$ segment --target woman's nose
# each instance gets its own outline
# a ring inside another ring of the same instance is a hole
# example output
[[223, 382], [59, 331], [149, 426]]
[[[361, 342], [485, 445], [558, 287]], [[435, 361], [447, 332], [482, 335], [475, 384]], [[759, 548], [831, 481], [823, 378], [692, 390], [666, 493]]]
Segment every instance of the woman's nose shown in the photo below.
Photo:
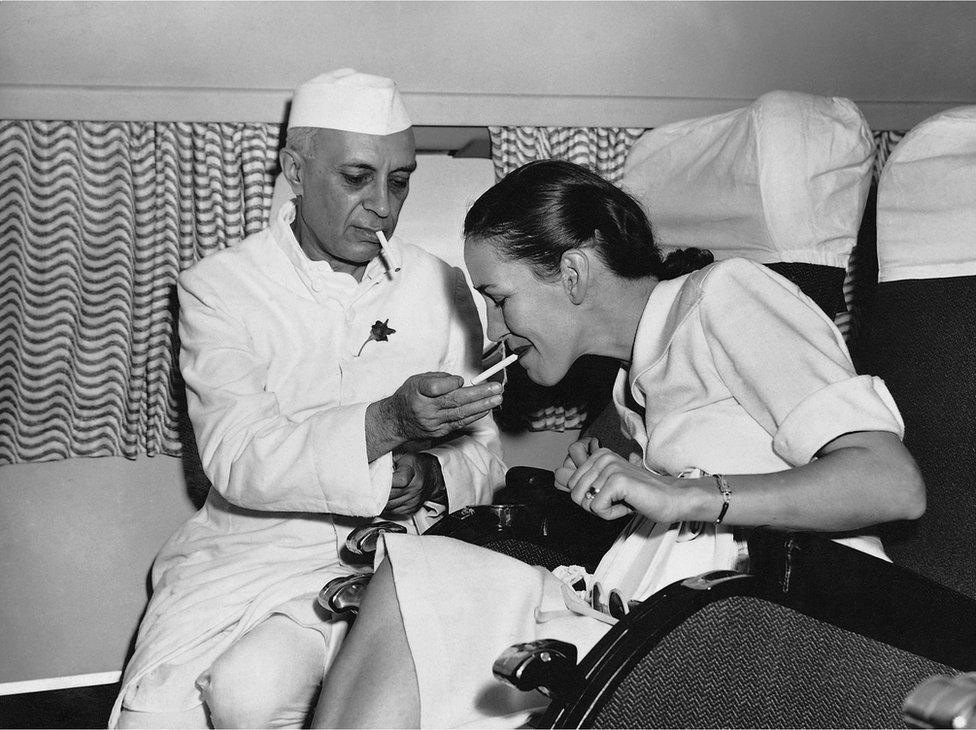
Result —
[[493, 307], [489, 306], [487, 312], [487, 322], [486, 335], [492, 341], [497, 342], [502, 340], [509, 333], [502, 316]]

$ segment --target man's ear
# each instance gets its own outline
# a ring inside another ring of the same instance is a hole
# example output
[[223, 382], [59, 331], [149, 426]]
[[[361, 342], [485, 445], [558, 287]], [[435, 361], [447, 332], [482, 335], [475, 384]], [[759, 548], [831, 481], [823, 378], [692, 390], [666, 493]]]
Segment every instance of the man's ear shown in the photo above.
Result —
[[279, 154], [279, 162], [283, 175], [290, 185], [293, 192], [297, 197], [303, 195], [304, 160], [300, 153], [286, 147], [281, 150]]
[[560, 260], [560, 274], [563, 287], [573, 304], [581, 304], [585, 297], [590, 283], [591, 270], [588, 256], [580, 249], [573, 248], [565, 252]]

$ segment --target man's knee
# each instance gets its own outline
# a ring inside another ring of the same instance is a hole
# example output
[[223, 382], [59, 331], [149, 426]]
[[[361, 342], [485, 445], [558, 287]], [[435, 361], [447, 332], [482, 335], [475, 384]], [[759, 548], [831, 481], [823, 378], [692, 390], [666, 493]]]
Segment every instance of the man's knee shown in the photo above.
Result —
[[324, 640], [318, 632], [300, 627], [283, 617], [279, 617], [290, 624], [283, 633], [265, 629], [245, 636], [219, 657], [197, 680], [197, 685], [208, 708], [214, 727], [301, 727], [315, 700], [323, 674]]
[[210, 727], [206, 710], [202, 705], [186, 710], [176, 710], [168, 712], [156, 712], [134, 711], [123, 707], [120, 713], [117, 726], [121, 730], [144, 730], [166, 728], [171, 730], [180, 729], [186, 730], [191, 729], [205, 730]]

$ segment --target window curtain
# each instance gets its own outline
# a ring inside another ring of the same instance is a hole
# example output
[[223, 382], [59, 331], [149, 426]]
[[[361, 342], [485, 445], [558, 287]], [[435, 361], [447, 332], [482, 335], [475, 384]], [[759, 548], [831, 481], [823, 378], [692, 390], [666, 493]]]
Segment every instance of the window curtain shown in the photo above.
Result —
[[875, 154], [872, 171], [872, 184], [856, 246], [849, 260], [843, 288], [846, 311], [837, 315], [835, 322], [847, 341], [849, 347], [857, 362], [860, 327], [863, 303], [871, 300], [877, 284], [876, 215], [876, 203], [877, 183], [890, 154], [907, 132], [903, 131], [886, 130], [874, 132]]
[[271, 124], [216, 124], [55, 121], [0, 121], [0, 464], [82, 457], [181, 454], [183, 388], [178, 375], [175, 282], [180, 271], [214, 250], [222, 248], [264, 227], [271, 197], [280, 126]]
[[[533, 160], [550, 158], [568, 160], [585, 166], [613, 182], [619, 182], [629, 149], [645, 130], [636, 128], [491, 127], [489, 131], [496, 178], [500, 179], [513, 170]], [[605, 404], [612, 378], [607, 374], [616, 367], [595, 360], [577, 364], [557, 387], [545, 388], [531, 383], [520, 368], [509, 368], [505, 404], [502, 409], [502, 427], [511, 430], [557, 430], [579, 428]], [[836, 317], [836, 325], [849, 340], [856, 332], [857, 299], [862, 293], [867, 279], [876, 274], [876, 255], [871, 244], [869, 251], [855, 252], [850, 261], [844, 284], [844, 294], [847, 310]], [[874, 133], [876, 152], [873, 170], [873, 183], [877, 180], [890, 153], [906, 132], [882, 131]], [[866, 213], [873, 225], [873, 207]], [[873, 228], [866, 234], [873, 237]]]
[[546, 127], [490, 127], [489, 131], [496, 178], [500, 179], [515, 169], [531, 161], [541, 159], [558, 159], [573, 162], [584, 166], [616, 184], [622, 176], [627, 154], [633, 144], [646, 130], [639, 128]]

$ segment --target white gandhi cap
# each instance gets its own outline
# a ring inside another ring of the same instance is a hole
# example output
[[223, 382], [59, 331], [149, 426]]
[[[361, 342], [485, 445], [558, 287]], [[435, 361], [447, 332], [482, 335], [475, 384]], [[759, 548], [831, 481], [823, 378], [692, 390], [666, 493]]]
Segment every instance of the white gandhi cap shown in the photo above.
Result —
[[294, 93], [287, 128], [301, 127], [327, 128], [376, 135], [389, 135], [409, 128], [411, 123], [395, 83], [391, 79], [357, 72], [352, 69], [346, 68], [322, 74], [300, 85]]

